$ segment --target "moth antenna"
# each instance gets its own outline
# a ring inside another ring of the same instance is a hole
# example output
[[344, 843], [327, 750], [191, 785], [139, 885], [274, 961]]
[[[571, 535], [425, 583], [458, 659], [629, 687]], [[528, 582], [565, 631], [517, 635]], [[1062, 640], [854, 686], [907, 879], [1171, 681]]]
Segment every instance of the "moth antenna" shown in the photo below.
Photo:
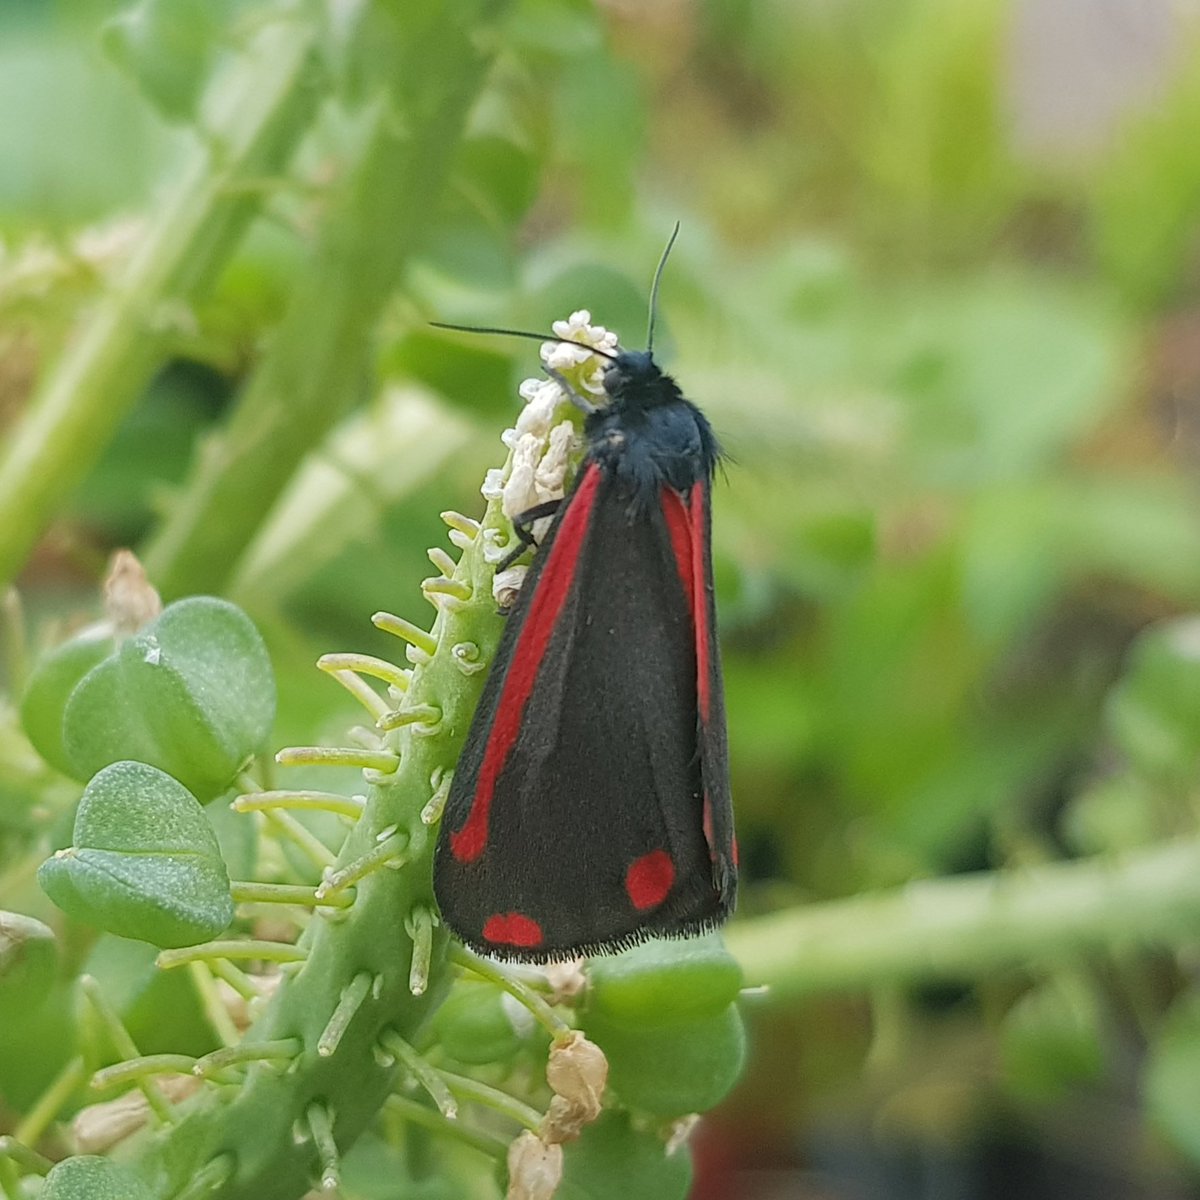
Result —
[[646, 345], [648, 354], [652, 353], [657, 307], [657, 300], [661, 278], [667, 261], [680, 229], [680, 224], [677, 220], [661, 256], [654, 275], [650, 296], [647, 340]]
[[541, 342], [558, 342], [578, 346], [598, 356], [616, 362], [616, 356], [583, 342], [558, 337], [552, 333], [547, 334], [497, 327], [480, 327], [438, 322], [429, 322], [431, 327], [460, 332], [520, 337]]

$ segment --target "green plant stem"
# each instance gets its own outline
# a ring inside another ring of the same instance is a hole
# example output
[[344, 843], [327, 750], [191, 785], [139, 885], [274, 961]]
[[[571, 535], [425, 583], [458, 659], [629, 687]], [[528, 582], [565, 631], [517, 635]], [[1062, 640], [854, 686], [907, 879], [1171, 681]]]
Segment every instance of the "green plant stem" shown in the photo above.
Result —
[[884, 984], [939, 979], [968, 979], [1006, 969], [1048, 963], [1089, 951], [1113, 952], [1139, 945], [1170, 945], [1194, 940], [1200, 921], [1200, 838], [1156, 846], [1126, 855], [915, 883], [894, 891], [785, 911], [736, 923], [727, 932], [726, 943], [742, 964], [749, 983], [766, 985], [777, 1001], [820, 992], [869, 989]]
[[214, 79], [205, 101], [205, 134], [182, 165], [173, 168], [174, 184], [125, 270], [97, 302], [0, 450], [0, 581], [12, 581], [41, 532], [92, 467], [122, 420], [168, 355], [175, 338], [170, 325], [179, 321], [179, 306], [197, 297], [212, 282], [261, 204], [261, 196], [238, 186], [244, 180], [274, 173], [286, 164], [310, 121], [318, 98], [314, 53], [317, 28], [290, 0], [280, 0], [230, 67]]
[[364, 392], [375, 324], [412, 254], [438, 216], [437, 199], [461, 135], [466, 106], [478, 88], [477, 57], [444, 63], [444, 75], [426, 57], [442, 50], [423, 44], [408, 48], [414, 59], [393, 66], [398, 82], [407, 73], [440, 81], [441, 89], [422, 99], [419, 123], [414, 121], [409, 98], [386, 93], [377, 100], [364, 146], [342, 192], [325, 218], [314, 254], [264, 357], [225, 431], [214, 441], [146, 554], [147, 569], [165, 598], [224, 587], [269, 511], [303, 460]]

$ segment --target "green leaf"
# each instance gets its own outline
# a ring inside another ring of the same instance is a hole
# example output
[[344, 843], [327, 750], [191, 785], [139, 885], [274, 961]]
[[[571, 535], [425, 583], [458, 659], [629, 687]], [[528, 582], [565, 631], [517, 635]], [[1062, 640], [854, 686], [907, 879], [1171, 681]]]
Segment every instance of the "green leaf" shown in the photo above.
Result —
[[0, 912], [0, 1021], [8, 1026], [14, 1018], [23, 1018], [42, 1004], [49, 992], [57, 974], [58, 952], [53, 931], [39, 920], [18, 913]]
[[1171, 1009], [1149, 1058], [1144, 1081], [1144, 1094], [1150, 1118], [1168, 1140], [1194, 1164], [1200, 1165], [1200, 999], [1187, 995]]
[[1081, 989], [1051, 981], [1029, 991], [1017, 1001], [1003, 1019], [1001, 1043], [1001, 1057], [1009, 1086], [1033, 1100], [1053, 1100], [1080, 1082], [1094, 1080], [1100, 1075], [1104, 1064], [1094, 999]]
[[691, 1156], [685, 1146], [668, 1153], [664, 1141], [650, 1132], [633, 1130], [627, 1115], [608, 1111], [595, 1123], [586, 1127], [579, 1139], [564, 1146], [564, 1175], [554, 1200], [683, 1200], [688, 1195], [692, 1180]]
[[619, 954], [593, 960], [588, 964], [589, 1009], [607, 1021], [639, 1029], [687, 1022], [719, 1015], [735, 1000], [743, 982], [740, 966], [724, 946], [718, 934], [697, 938], [652, 940]]
[[39, 1195], [41, 1200], [153, 1200], [152, 1192], [128, 1169], [107, 1159], [96, 1156], [78, 1156], [62, 1160], [49, 1172]]
[[89, 773], [79, 775], [63, 743], [63, 722], [66, 705], [73, 690], [88, 672], [113, 651], [112, 629], [106, 624], [98, 624], [54, 648], [39, 661], [31, 673], [20, 706], [21, 723], [30, 741], [43, 759], [57, 770], [72, 777], [86, 779]]
[[1164, 776], [1186, 782], [1193, 778], [1200, 759], [1200, 618], [1188, 617], [1162, 623], [1144, 632], [1136, 641], [1127, 673], [1112, 695], [1106, 717], [1119, 744], [1137, 768], [1153, 776]]
[[54, 855], [39, 868], [38, 880], [51, 899], [69, 914], [114, 933], [166, 947], [193, 945], [216, 936], [230, 924], [234, 911], [227, 874], [214, 833], [198, 801], [177, 780], [142, 762], [122, 762], [106, 767], [87, 785], [76, 815], [73, 846]]
[[670, 1118], [708, 1110], [720, 1102], [736, 1083], [744, 1065], [746, 1049], [745, 1029], [736, 1006], [729, 1004], [719, 1016], [664, 1026], [639, 1029], [609, 1021], [594, 1012], [587, 1015], [582, 1023], [585, 1031], [604, 1051], [609, 1061], [609, 1085], [625, 1107]]
[[437, 1011], [433, 1023], [437, 1043], [442, 1051], [461, 1063], [473, 1065], [511, 1061], [521, 1047], [523, 1040], [506, 1009], [502, 993], [489, 984], [464, 982], [458, 984]]
[[270, 731], [275, 711], [275, 688], [267, 651], [252, 622], [235, 605], [210, 597], [192, 597], [168, 606], [157, 619], [84, 676], [69, 698], [64, 719], [63, 744], [76, 773], [84, 779], [116, 760], [133, 759], [161, 768], [206, 802], [224, 791], [250, 756], [260, 749]]
[[229, 5], [213, 0], [144, 0], [108, 22], [101, 32], [101, 45], [114, 62], [128, 73], [165, 117], [177, 121], [192, 121], [214, 56], [223, 14], [219, 11]]

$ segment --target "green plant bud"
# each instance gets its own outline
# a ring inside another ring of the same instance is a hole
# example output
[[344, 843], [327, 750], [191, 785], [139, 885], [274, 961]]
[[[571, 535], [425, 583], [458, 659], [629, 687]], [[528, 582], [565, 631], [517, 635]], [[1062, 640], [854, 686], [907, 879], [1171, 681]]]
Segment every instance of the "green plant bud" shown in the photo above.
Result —
[[86, 779], [106, 765], [126, 758], [147, 763], [168, 773], [205, 802], [224, 792], [247, 759], [260, 749], [270, 731], [275, 711], [275, 686], [266, 649], [254, 625], [235, 605], [209, 597], [192, 597], [168, 606], [161, 615], [86, 674], [69, 697], [65, 710], [63, 743], [78, 777]]
[[1069, 992], [1058, 986], [1048, 984], [1033, 989], [1022, 996], [1006, 1015], [1002, 1026], [1001, 1057], [1007, 1082], [1013, 1090], [1033, 1100], [1052, 1100], [1077, 1083], [1098, 1078], [1103, 1068], [1103, 1055], [1094, 1004], [1086, 993]]
[[69, 776], [85, 780], [89, 773], [78, 773], [63, 743], [63, 718], [67, 702], [73, 690], [88, 672], [113, 652], [114, 642], [110, 625], [104, 622], [91, 627], [49, 651], [35, 666], [29, 678], [20, 706], [20, 716], [23, 728], [31, 743], [44, 760], [57, 770]]
[[39, 1196], [41, 1200], [154, 1200], [151, 1191], [128, 1169], [110, 1160], [96, 1156], [78, 1156], [65, 1159], [54, 1166], [47, 1176]]
[[1200, 761], [1200, 619], [1191, 617], [1162, 622], [1143, 633], [1136, 641], [1125, 676], [1111, 694], [1107, 714], [1109, 726], [1122, 749], [1138, 769], [1155, 776], [1191, 780]]
[[461, 1063], [473, 1065], [511, 1060], [522, 1046], [522, 1040], [504, 1003], [503, 994], [489, 984], [459, 983], [438, 1010], [433, 1021], [436, 1039], [442, 1051]]
[[718, 1103], [735, 1085], [744, 1064], [746, 1045], [744, 1026], [736, 1006], [729, 1003], [719, 1015], [692, 1021], [636, 1029], [610, 1022], [596, 1013], [589, 1014], [584, 1022], [585, 1033], [601, 1047], [609, 1061], [608, 1085], [627, 1108], [670, 1118], [705, 1111]]
[[74, 827], [74, 844], [43, 863], [37, 874], [40, 884], [53, 901], [68, 914], [122, 936], [147, 941], [161, 947], [187, 946], [212, 938], [229, 926], [234, 912], [226, 870], [214, 832], [197, 800], [177, 781], [153, 767], [137, 762], [120, 762], [104, 768], [88, 785], [79, 804]]
[[726, 949], [718, 934], [698, 938], [652, 940], [617, 955], [593, 960], [588, 964], [588, 1009], [608, 1022], [638, 1029], [689, 1022], [723, 1013], [737, 996], [743, 980], [740, 965]]
[[0, 911], [0, 1025], [10, 1026], [12, 1021], [27, 1016], [42, 1005], [55, 979], [58, 965], [58, 952], [53, 931], [39, 920], [20, 914]]
[[554, 1200], [684, 1200], [690, 1190], [692, 1179], [691, 1157], [685, 1146], [668, 1153], [664, 1142], [652, 1132], [634, 1131], [626, 1114], [607, 1112], [594, 1124], [585, 1127], [579, 1140], [564, 1144], [564, 1174]]

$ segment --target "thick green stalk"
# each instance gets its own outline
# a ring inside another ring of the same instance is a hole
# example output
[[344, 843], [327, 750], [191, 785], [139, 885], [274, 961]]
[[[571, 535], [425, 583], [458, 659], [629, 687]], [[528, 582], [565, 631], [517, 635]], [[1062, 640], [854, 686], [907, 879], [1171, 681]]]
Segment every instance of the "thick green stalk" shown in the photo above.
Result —
[[726, 943], [742, 964], [749, 984], [767, 985], [777, 1000], [826, 991], [870, 989], [879, 985], [938, 979], [968, 979], [1007, 969], [1052, 964], [1089, 952], [1102, 952], [1142, 945], [1170, 945], [1193, 939], [1200, 924], [1200, 840], [1193, 839], [1149, 848], [1120, 857], [1090, 859], [1017, 870], [919, 882], [889, 892], [799, 908], [735, 923], [727, 932]]
[[[339, 857], [339, 866], [354, 862], [391, 837], [407, 838], [402, 869], [380, 866], [357, 883], [354, 905], [334, 918], [316, 917], [300, 944], [308, 952], [303, 968], [285, 982], [265, 1013], [246, 1034], [242, 1045], [266, 1045], [297, 1038], [303, 1048], [290, 1062], [255, 1065], [238, 1091], [211, 1089], [175, 1125], [152, 1138], [134, 1165], [157, 1197], [168, 1200], [201, 1171], [226, 1162], [232, 1174], [212, 1195], [223, 1200], [293, 1200], [304, 1193], [318, 1174], [318, 1153], [311, 1138], [304, 1136], [304, 1116], [315, 1102], [330, 1116], [333, 1141], [343, 1151], [353, 1143], [398, 1083], [398, 1069], [379, 1054], [385, 1032], [411, 1042], [422, 1020], [448, 987], [451, 968], [445, 961], [446, 934], [434, 929], [428, 987], [415, 997], [410, 986], [413, 942], [405, 924], [414, 912], [435, 912], [431, 888], [433, 840], [419, 813], [456, 761], [486, 674], [474, 667], [493, 658], [501, 624], [491, 592], [491, 568], [483, 558], [484, 538], [479, 535], [463, 554], [453, 578], [471, 589], [470, 600], [444, 602], [432, 631], [437, 646], [430, 660], [415, 668], [404, 706], [432, 705], [442, 715], [433, 730], [408, 725], [390, 735], [401, 756], [399, 770], [370, 789], [366, 807]], [[485, 525], [499, 527], [505, 523], [494, 503]]]
[[318, 25], [290, 0], [281, 0], [231, 66], [213, 79], [204, 107], [204, 136], [174, 173], [175, 181], [124, 272], [99, 299], [48, 375], [0, 452], [0, 580], [11, 581], [42, 531], [94, 464], [121, 422], [169, 353], [171, 324], [180, 320], [179, 306], [193, 300], [215, 277], [261, 204], [261, 190], [246, 185], [285, 166], [310, 121], [320, 95], [314, 52]]
[[148, 572], [165, 598], [223, 589], [273, 504], [306, 456], [364, 391], [375, 324], [412, 254], [438, 217], [438, 199], [470, 108], [482, 83], [488, 59], [475, 50], [468, 26], [471, 5], [428, 26], [425, 46], [418, 41], [393, 68], [397, 81], [390, 95], [380, 99], [360, 158], [339, 201], [327, 212], [311, 262], [293, 290], [290, 306], [228, 426], [208, 444], [194, 476], [144, 556]]

